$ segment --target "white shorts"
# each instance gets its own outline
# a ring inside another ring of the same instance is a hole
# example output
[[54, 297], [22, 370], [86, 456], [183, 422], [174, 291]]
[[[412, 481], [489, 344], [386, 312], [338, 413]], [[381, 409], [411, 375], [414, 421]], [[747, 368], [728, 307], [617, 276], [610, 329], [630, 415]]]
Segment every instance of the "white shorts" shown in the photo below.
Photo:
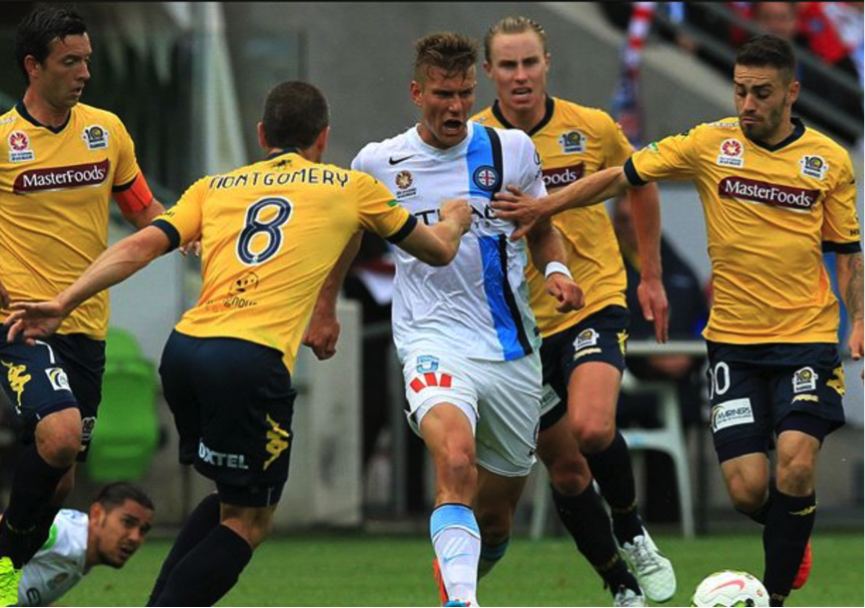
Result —
[[509, 477], [523, 477], [529, 474], [534, 464], [540, 418], [542, 376], [541, 363], [537, 353], [510, 361], [489, 361], [469, 359], [452, 354], [433, 353], [428, 350], [419, 350], [408, 354], [403, 368], [410, 411], [408, 417], [412, 429], [420, 435], [420, 425], [427, 412], [437, 405], [448, 403], [460, 408], [470, 420], [475, 436], [477, 463], [494, 474]]

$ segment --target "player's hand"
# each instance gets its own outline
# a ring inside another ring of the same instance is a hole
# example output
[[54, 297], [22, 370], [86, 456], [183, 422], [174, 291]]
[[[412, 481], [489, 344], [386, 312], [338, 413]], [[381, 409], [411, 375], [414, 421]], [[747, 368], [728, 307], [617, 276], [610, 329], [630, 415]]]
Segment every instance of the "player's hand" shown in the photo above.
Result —
[[49, 337], [55, 333], [60, 326], [65, 316], [62, 305], [56, 300], [45, 302], [20, 302], [12, 303], [10, 307], [12, 312], [3, 324], [7, 327], [7, 342], [13, 342], [20, 334], [27, 344], [34, 345], [36, 340]]
[[452, 199], [444, 202], [440, 209], [440, 216], [442, 221], [451, 219], [457, 223], [462, 233], [465, 234], [470, 230], [472, 221], [472, 208], [465, 199]]
[[519, 240], [529, 233], [541, 217], [537, 201], [523, 193], [517, 186], [509, 185], [505, 191], [497, 193], [494, 200], [491, 204], [498, 218], [514, 222], [517, 227], [509, 239], [513, 241]]
[[11, 305], [11, 300], [9, 295], [2, 282], [0, 280], [0, 308], [6, 309]]
[[[859, 320], [854, 322], [850, 335], [848, 345], [853, 359], [857, 361], [862, 361], [863, 357], [863, 321]], [[865, 370], [860, 375], [860, 379], [865, 380]]]
[[559, 273], [552, 273], [546, 280], [546, 291], [558, 301], [557, 312], [564, 313], [574, 311], [583, 308], [585, 304], [585, 300], [583, 292], [579, 285], [566, 275]]
[[666, 343], [669, 336], [669, 304], [664, 286], [660, 278], [642, 278], [637, 290], [638, 297], [645, 319], [654, 324], [655, 336], [658, 343]]
[[340, 332], [340, 325], [336, 316], [332, 314], [324, 314], [314, 313], [306, 330], [302, 339], [303, 345], [312, 349], [316, 357], [320, 360], [325, 360], [329, 359], [335, 355]]
[[188, 243], [180, 247], [179, 246], [179, 251], [183, 256], [187, 256], [191, 253], [200, 258], [202, 249], [200, 238], [195, 240]]

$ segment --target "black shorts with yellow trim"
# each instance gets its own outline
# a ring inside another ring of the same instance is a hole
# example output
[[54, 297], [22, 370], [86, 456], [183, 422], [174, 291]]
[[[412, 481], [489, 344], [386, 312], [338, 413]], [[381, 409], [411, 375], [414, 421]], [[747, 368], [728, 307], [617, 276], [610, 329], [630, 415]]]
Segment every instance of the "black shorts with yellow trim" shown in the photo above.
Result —
[[0, 386], [20, 418], [18, 427], [20, 440], [26, 444], [33, 443], [38, 422], [53, 413], [70, 408], [78, 408], [82, 419], [82, 447], [78, 457], [79, 461], [85, 461], [96, 424], [98, 409], [102, 395], [102, 380], [105, 368], [105, 342], [93, 339], [83, 334], [57, 335], [39, 341], [32, 346], [20, 341], [9, 343], [4, 330], [0, 335]]
[[836, 345], [827, 343], [738, 345], [708, 342], [711, 427], [718, 457], [721, 462], [749, 454], [766, 453], [773, 449], [776, 436], [788, 430], [795, 430], [810, 435], [822, 443], [825, 437], [845, 424], [843, 397], [845, 391], [844, 370]]
[[216, 482], [222, 503], [246, 507], [267, 507], [278, 503], [288, 476], [293, 435], [291, 429], [296, 391], [292, 388], [291, 377], [278, 350], [244, 340], [232, 338], [197, 338], [173, 331], [164, 349], [160, 369], [166, 399], [173, 414], [180, 438], [179, 459], [182, 464], [193, 464], [198, 472]]
[[622, 372], [625, 368], [625, 357], [630, 315], [626, 307], [611, 305], [587, 317], [573, 326], [544, 339], [540, 351], [543, 367], [544, 394], [542, 406], [541, 431], [554, 426], [567, 412], [567, 394], [570, 377], [574, 370], [582, 364], [593, 362], [607, 363]]

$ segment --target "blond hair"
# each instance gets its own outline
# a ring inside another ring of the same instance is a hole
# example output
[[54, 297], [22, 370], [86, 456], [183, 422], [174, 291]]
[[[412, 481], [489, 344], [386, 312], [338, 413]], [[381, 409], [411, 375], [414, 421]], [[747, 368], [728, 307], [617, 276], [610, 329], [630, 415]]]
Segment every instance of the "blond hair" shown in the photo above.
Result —
[[534, 32], [540, 39], [545, 56], [548, 52], [547, 45], [547, 37], [545, 29], [537, 22], [527, 17], [519, 16], [511, 16], [503, 19], [492, 26], [487, 32], [484, 39], [484, 44], [485, 58], [488, 64], [492, 62], [492, 50], [491, 49], [494, 38], [500, 34], [518, 34], [528, 32]]

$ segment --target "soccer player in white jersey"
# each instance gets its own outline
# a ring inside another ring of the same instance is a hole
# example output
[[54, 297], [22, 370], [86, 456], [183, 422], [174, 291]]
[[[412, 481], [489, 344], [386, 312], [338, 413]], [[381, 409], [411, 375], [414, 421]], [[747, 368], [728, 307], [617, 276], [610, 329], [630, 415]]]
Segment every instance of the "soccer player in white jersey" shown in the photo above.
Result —
[[[396, 137], [366, 146], [355, 158], [352, 168], [368, 173], [395, 190], [398, 202], [426, 225], [436, 224], [439, 201], [457, 196], [469, 200], [475, 218], [455, 260], [448, 268], [426, 268], [397, 251], [393, 323], [394, 338], [404, 370], [411, 425], [431, 451], [436, 474], [436, 507], [431, 517], [431, 532], [443, 605], [476, 606], [477, 574], [482, 535], [495, 541], [509, 538], [513, 513], [535, 459], [541, 392], [540, 336], [528, 301], [528, 290], [524, 275], [527, 245], [538, 268], [546, 277], [546, 288], [560, 303], [561, 311], [582, 307], [582, 293], [570, 275], [559, 235], [549, 222], [529, 234], [527, 240], [509, 241], [514, 225], [496, 218], [489, 206], [495, 192], [512, 183], [537, 194], [545, 192], [539, 158], [531, 139], [522, 132], [490, 129], [469, 121], [475, 96], [477, 44], [462, 35], [444, 33], [429, 35], [416, 43], [415, 73], [411, 88], [412, 101], [421, 111], [421, 123]], [[307, 341], [322, 356], [327, 327], [333, 327], [335, 288], [330, 280], [320, 299]], [[483, 521], [477, 521], [472, 507], [489, 504]]]
[[105, 565], [121, 569], [143, 543], [152, 526], [154, 514], [154, 506], [150, 498], [141, 490], [129, 484], [116, 483], [102, 489], [87, 513], [66, 509], [60, 511], [55, 518], [47, 542], [25, 566], [18, 587], [18, 606], [48, 606], [53, 604], [80, 582], [93, 566]]

